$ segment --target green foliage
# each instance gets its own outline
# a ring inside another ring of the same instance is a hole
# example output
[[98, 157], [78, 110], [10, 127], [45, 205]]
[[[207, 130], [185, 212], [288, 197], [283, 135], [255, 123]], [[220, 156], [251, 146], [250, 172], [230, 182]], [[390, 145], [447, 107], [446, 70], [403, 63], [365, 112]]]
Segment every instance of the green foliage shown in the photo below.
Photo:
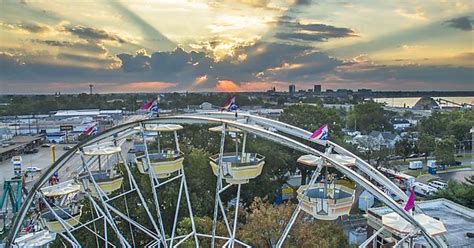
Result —
[[461, 141], [470, 139], [470, 135], [469, 131], [474, 125], [474, 110], [467, 110], [463, 111], [441, 112], [434, 112], [430, 117], [422, 119], [420, 123], [419, 128], [420, 133], [421, 133], [435, 137], [443, 137], [447, 135], [453, 135], [458, 142]]
[[330, 139], [334, 139], [334, 137], [342, 137], [342, 128], [344, 124], [341, 117], [343, 113], [337, 110], [329, 108], [325, 108], [321, 105], [311, 106], [313, 105], [295, 105], [288, 107], [284, 108], [283, 112], [278, 120], [298, 127], [311, 132], [315, 130], [324, 124], [329, 124]]
[[454, 164], [455, 160], [454, 156], [455, 150], [455, 140], [453, 136], [449, 136], [437, 141], [436, 142], [436, 147], [434, 153], [435, 156], [437, 161], [437, 164], [444, 166], [446, 165], [450, 165]]
[[354, 110], [349, 113], [348, 118], [348, 123], [347, 123], [349, 127], [360, 131], [363, 133], [367, 134], [373, 131], [389, 131], [393, 129], [392, 125], [390, 123], [390, 118], [392, 117], [393, 113], [384, 110], [381, 104], [374, 102], [364, 102], [354, 106]]
[[435, 151], [435, 145], [436, 145], [434, 137], [427, 134], [421, 134], [417, 141], [416, 140], [416, 145], [418, 152], [427, 154], [426, 155], [425, 158], [430, 154]]
[[402, 139], [395, 144], [395, 153], [398, 155], [402, 156], [404, 159], [405, 160], [413, 151], [413, 145], [406, 139]]
[[448, 187], [445, 189], [437, 191], [434, 195], [430, 196], [430, 199], [443, 198], [453, 201], [459, 204], [469, 208], [474, 209], [474, 176], [470, 176], [469, 178], [466, 178], [466, 182], [461, 183], [453, 180], [448, 182]]
[[[281, 233], [292, 214], [295, 206], [289, 203], [277, 206], [271, 204], [256, 197], [254, 202], [249, 208], [245, 218], [245, 223], [241, 224], [238, 231], [237, 238], [255, 247], [274, 247], [276, 244]], [[301, 215], [293, 226], [283, 247], [314, 247], [316, 243], [318, 247], [348, 247], [347, 239], [344, 235], [343, 230], [332, 222], [328, 221], [321, 221], [313, 219], [305, 218], [306, 215]]]

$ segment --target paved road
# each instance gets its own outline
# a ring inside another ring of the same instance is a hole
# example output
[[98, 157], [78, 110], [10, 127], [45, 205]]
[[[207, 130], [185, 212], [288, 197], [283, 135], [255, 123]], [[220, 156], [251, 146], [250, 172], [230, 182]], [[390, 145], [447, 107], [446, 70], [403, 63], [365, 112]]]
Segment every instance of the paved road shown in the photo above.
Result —
[[[33, 166], [41, 168], [43, 171], [51, 165], [52, 161], [51, 148], [38, 148], [40, 152], [33, 154], [25, 154], [21, 155], [23, 160], [23, 171], [28, 167]], [[75, 154], [67, 164], [59, 171], [59, 175], [61, 182], [70, 178], [75, 174], [77, 169], [82, 165], [82, 161], [79, 155]], [[13, 165], [10, 159], [0, 162], [0, 187], [3, 187], [3, 181], [10, 179], [13, 175]], [[63, 155], [67, 151], [64, 150], [65, 144], [55, 144], [56, 158], [57, 159]], [[133, 115], [123, 119], [119, 124], [135, 121], [144, 118], [140, 115]], [[27, 185], [32, 185], [34, 181], [40, 178], [41, 172], [27, 178]], [[125, 155], [132, 146], [131, 142], [125, 142], [122, 147]], [[97, 166], [97, 164], [95, 164], [93, 168]]]

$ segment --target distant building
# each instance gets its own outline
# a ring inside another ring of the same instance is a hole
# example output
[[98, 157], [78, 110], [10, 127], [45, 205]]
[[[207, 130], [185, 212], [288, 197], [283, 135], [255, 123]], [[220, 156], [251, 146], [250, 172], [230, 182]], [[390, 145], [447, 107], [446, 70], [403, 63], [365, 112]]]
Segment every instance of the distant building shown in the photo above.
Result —
[[357, 144], [361, 150], [379, 150], [382, 148], [394, 149], [396, 143], [402, 139], [400, 135], [389, 132], [372, 131], [369, 135], [357, 135], [351, 140], [348, 142], [353, 144]]
[[267, 90], [268, 93], [272, 93], [276, 92], [276, 87], [272, 87], [271, 89]]
[[210, 110], [214, 109], [213, 105], [211, 103], [207, 102], [204, 102], [200, 104], [199, 108], [205, 110]]
[[[443, 234], [443, 238], [449, 247], [472, 247], [474, 241], [472, 237], [474, 230], [474, 210], [460, 205], [444, 198], [417, 202], [417, 206], [423, 211], [423, 213], [442, 222], [446, 228], [447, 232]], [[392, 247], [404, 237], [408, 234], [400, 233], [390, 228], [386, 228], [372, 240], [370, 247], [378, 248], [379, 247]], [[367, 232], [367, 236], [371, 236], [382, 228], [382, 216], [393, 212], [393, 210], [387, 207], [379, 207], [377, 208], [370, 208], [368, 211], [367, 221], [368, 227]], [[430, 246], [422, 235], [412, 238], [412, 247], [416, 247], [425, 248]], [[406, 242], [404, 246], [403, 244], [399, 247], [407, 247]], [[407, 242], [411, 239], [406, 239]]]
[[313, 93], [314, 92], [316, 94], [320, 94], [322, 90], [322, 89], [321, 85], [314, 85]]
[[408, 120], [404, 119], [396, 118], [398, 119], [393, 119], [391, 122], [395, 130], [403, 130], [410, 127], [411, 125], [411, 124]]
[[294, 85], [289, 85], [289, 94], [293, 95], [294, 93], [295, 95], [296, 90], [296, 86]]

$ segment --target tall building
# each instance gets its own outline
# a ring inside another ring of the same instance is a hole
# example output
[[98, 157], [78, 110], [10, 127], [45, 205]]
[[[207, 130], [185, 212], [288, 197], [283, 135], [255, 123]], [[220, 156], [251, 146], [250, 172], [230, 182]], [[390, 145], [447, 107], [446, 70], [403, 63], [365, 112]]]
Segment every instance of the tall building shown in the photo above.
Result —
[[320, 94], [322, 89], [321, 85], [314, 85], [314, 90], [312, 91], [316, 94]]
[[293, 95], [296, 91], [296, 89], [295, 85], [289, 85], [289, 94]]

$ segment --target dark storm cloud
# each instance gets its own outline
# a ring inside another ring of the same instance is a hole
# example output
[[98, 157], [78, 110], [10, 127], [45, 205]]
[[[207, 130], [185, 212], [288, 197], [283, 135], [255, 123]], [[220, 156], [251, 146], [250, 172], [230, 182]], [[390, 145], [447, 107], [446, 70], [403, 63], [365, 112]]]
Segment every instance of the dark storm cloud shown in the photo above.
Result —
[[55, 47], [65, 47], [69, 48], [78, 52], [84, 52], [90, 54], [95, 54], [102, 55], [108, 53], [108, 50], [101, 44], [93, 41], [77, 42], [64, 41], [52, 40], [48, 40], [32, 39], [31, 42], [39, 44], [42, 44]]
[[[246, 82], [279, 82], [308, 83], [316, 81], [323, 81], [329, 76], [340, 78], [344, 84], [355, 82], [379, 82], [383, 85], [389, 86], [394, 80], [408, 84], [412, 82], [422, 82], [432, 89], [442, 88], [448, 85], [458, 89], [467, 88], [472, 84], [472, 69], [463, 67], [410, 65], [404, 66], [378, 66], [370, 63], [356, 62], [345, 62], [331, 57], [308, 46], [261, 42], [255, 44], [241, 47], [235, 50], [235, 54], [246, 58], [239, 61], [234, 58], [229, 58], [219, 61], [215, 61], [202, 52], [189, 52], [179, 48], [169, 52], [157, 52], [149, 55], [143, 50], [133, 54], [119, 54], [116, 59], [108, 56], [95, 60], [90, 57], [73, 54], [62, 53], [55, 59], [63, 59], [104, 65], [115, 62], [121, 63], [121, 67], [116, 69], [96, 69], [74, 66], [42, 64], [35, 62], [28, 62], [27, 57], [16, 56], [5, 53], [0, 53], [0, 87], [21, 83], [30, 84], [33, 78], [40, 90], [42, 84], [56, 82], [63, 84], [78, 85], [85, 82], [95, 82], [99, 84], [127, 84], [131, 82], [168, 82], [178, 84], [174, 87], [167, 90], [184, 90], [192, 88], [196, 90], [212, 90], [219, 80], [230, 80], [238, 84]], [[196, 85], [196, 78], [206, 76], [207, 80]]]
[[92, 27], [86, 27], [81, 25], [78, 25], [74, 26], [70, 26], [64, 27], [65, 31], [66, 31], [80, 38], [87, 40], [102, 40], [115, 41], [121, 43], [126, 43], [126, 40], [113, 33], [108, 32], [104, 30]]
[[451, 19], [445, 22], [448, 26], [465, 31], [470, 31], [474, 30], [474, 19], [472, 19], [467, 16], [464, 16], [462, 17]]
[[301, 5], [308, 5], [312, 4], [313, 1], [311, 0], [295, 0], [294, 5], [298, 6]]
[[42, 44], [43, 44], [56, 47], [69, 47], [73, 45], [74, 44], [73, 42], [65, 41], [49, 40], [45, 40], [33, 39], [30, 41], [35, 43]]
[[46, 25], [35, 23], [5, 23], [0, 22], [0, 26], [6, 29], [17, 31], [23, 31], [31, 33], [44, 33], [48, 32], [52, 30], [52, 28]]

